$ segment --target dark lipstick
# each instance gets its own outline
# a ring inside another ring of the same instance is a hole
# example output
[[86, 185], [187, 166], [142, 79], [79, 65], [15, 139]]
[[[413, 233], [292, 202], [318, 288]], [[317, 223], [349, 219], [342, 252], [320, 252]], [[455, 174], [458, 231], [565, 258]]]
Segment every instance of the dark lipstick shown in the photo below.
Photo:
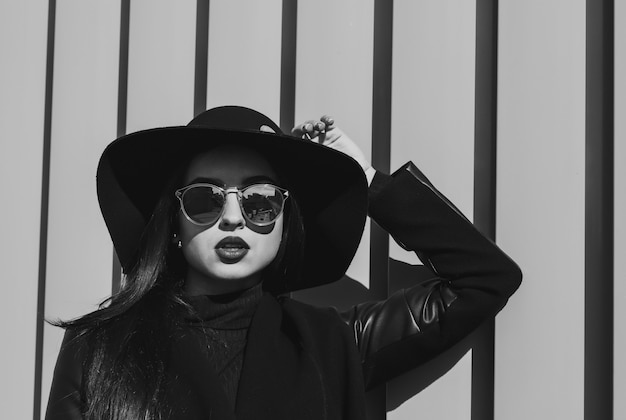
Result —
[[250, 247], [242, 238], [234, 236], [229, 236], [221, 240], [216, 244], [215, 249], [216, 252], [221, 261], [228, 264], [232, 264], [241, 260], [247, 253]]

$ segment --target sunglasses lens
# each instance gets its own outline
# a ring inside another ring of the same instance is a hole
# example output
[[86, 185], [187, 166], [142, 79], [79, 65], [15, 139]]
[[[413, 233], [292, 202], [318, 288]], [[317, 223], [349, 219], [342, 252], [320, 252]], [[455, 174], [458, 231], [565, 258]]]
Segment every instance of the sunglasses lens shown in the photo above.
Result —
[[185, 191], [182, 198], [182, 203], [188, 217], [200, 225], [207, 225], [213, 223], [220, 217], [224, 202], [224, 198], [222, 193], [217, 187], [207, 186], [195, 186]]
[[284, 197], [281, 191], [272, 185], [253, 185], [243, 190], [241, 200], [242, 208], [248, 220], [257, 225], [267, 225], [273, 222], [281, 214], [284, 202]]

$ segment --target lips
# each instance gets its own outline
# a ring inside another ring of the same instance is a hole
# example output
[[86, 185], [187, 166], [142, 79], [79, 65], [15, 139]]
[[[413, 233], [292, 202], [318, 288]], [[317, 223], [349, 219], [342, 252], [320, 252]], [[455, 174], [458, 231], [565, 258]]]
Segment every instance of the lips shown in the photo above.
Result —
[[229, 264], [235, 263], [241, 260], [247, 253], [250, 247], [242, 238], [233, 236], [225, 237], [217, 243], [214, 250], [222, 262]]

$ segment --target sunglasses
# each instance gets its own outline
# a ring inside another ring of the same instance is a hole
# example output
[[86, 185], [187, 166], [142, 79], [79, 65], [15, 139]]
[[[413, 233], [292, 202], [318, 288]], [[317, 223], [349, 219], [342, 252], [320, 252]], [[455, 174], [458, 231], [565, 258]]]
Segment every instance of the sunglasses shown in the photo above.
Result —
[[270, 184], [252, 184], [241, 189], [234, 187], [225, 189], [215, 185], [206, 183], [195, 183], [182, 188], [175, 191], [175, 196], [179, 199], [182, 212], [191, 223], [201, 226], [213, 225], [223, 214], [227, 195], [236, 192], [243, 216], [249, 222], [257, 226], [267, 226], [271, 224], [282, 214], [285, 201], [289, 195], [289, 191]]

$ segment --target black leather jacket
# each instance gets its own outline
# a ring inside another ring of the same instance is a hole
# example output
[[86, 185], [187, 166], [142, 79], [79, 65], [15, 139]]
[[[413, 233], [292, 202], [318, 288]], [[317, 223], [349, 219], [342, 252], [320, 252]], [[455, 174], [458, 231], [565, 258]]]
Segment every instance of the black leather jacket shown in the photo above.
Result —
[[397, 291], [386, 300], [360, 304], [340, 315], [353, 330], [362, 360], [366, 386], [370, 388], [429, 360], [466, 336], [485, 320], [495, 315], [504, 305], [520, 284], [522, 275], [518, 266], [490, 240], [483, 236], [461, 212], [438, 191], [413, 163], [409, 162], [391, 176], [377, 174], [370, 188], [370, 216], [389, 233], [404, 249], [416, 252], [422, 262], [432, 270], [434, 277], [410, 288]]
[[[326, 405], [324, 413], [312, 418], [348, 418], [346, 404], [359, 405], [364, 393], [354, 396], [355, 380], [370, 388], [429, 360], [466, 336], [486, 319], [495, 315], [506, 303], [511, 294], [519, 287], [521, 276], [520, 268], [492, 242], [486, 238], [444, 197], [440, 194], [413, 164], [409, 163], [391, 176], [377, 174], [370, 188], [370, 216], [394, 237], [401, 246], [416, 253], [433, 272], [433, 279], [417, 282], [413, 287], [396, 292], [384, 301], [362, 303], [345, 312], [311, 309], [290, 299], [266, 299], [258, 311], [281, 312], [274, 322], [269, 314], [264, 324], [281, 323], [278, 318], [290, 317], [295, 326], [300, 344], [311, 356], [314, 366], [297, 363], [278, 369], [262, 366], [285, 363], [283, 355], [290, 353], [282, 340], [273, 351], [268, 347], [258, 366], [245, 362], [242, 382], [246, 382], [246, 366], [268, 374], [258, 373], [251, 397], [267, 388], [266, 400], [285, 392], [285, 388], [270, 390], [279, 381], [266, 379], [280, 370], [287, 371], [307, 368], [321, 378], [319, 387], [308, 384], [293, 394], [295, 399], [305, 395], [312, 401], [317, 392]], [[57, 363], [46, 419], [81, 419], [81, 389], [83, 356], [77, 346], [66, 338]], [[362, 367], [362, 374], [348, 373], [340, 380], [334, 377], [333, 363], [342, 366], [355, 363]], [[357, 350], [342, 350], [341, 340], [333, 337], [344, 334], [353, 335]], [[252, 336], [248, 343], [263, 348], [272, 335], [270, 327], [255, 340]], [[247, 409], [252, 418], [259, 418], [260, 407], [253, 407], [259, 401], [252, 401]], [[328, 358], [329, 347], [345, 353], [345, 361], [335, 355]], [[275, 418], [300, 418], [296, 410]], [[342, 323], [350, 328], [342, 333], [337, 326]], [[349, 390], [346, 397], [340, 397], [344, 388]], [[334, 328], [335, 335], [324, 335]], [[254, 335], [254, 323], [249, 331]], [[290, 335], [287, 341], [296, 339]]]

